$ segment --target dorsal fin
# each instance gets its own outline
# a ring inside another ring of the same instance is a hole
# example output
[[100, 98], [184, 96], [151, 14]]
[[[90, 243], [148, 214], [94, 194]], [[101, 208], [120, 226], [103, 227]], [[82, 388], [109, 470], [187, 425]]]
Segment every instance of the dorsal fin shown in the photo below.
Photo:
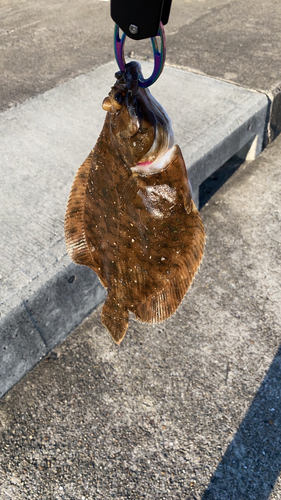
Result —
[[72, 260], [78, 264], [86, 265], [91, 267], [92, 263], [92, 258], [86, 236], [84, 224], [85, 199], [87, 184], [89, 176], [89, 172], [92, 164], [94, 151], [92, 150], [88, 157], [79, 168], [75, 176], [71, 189], [67, 205], [65, 220], [65, 238], [67, 251]]

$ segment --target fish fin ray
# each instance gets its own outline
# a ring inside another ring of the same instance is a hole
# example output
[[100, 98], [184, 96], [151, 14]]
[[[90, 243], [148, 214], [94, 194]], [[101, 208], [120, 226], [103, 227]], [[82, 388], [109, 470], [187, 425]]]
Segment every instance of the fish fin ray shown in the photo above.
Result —
[[165, 320], [175, 313], [182, 301], [192, 283], [193, 280], [202, 260], [205, 241], [205, 234], [203, 225], [200, 218], [198, 218], [198, 227], [193, 240], [193, 244], [190, 248], [176, 274], [165, 287], [156, 294], [151, 296], [132, 310], [136, 316], [136, 318], [143, 322], [152, 323], [157, 323]]
[[93, 267], [93, 259], [89, 247], [84, 224], [85, 202], [85, 196], [90, 169], [92, 164], [94, 151], [92, 150], [88, 157], [79, 168], [75, 176], [68, 199], [65, 217], [65, 223], [64, 227], [65, 231], [65, 241], [68, 254], [75, 263]]

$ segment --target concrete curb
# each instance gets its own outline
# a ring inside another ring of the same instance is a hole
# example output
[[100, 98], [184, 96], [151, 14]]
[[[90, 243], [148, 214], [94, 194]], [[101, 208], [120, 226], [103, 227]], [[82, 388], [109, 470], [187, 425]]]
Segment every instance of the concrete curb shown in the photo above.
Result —
[[[69, 263], [63, 241], [63, 220], [66, 201], [75, 171], [94, 145], [104, 118], [101, 103], [113, 82], [116, 63], [112, 62], [2, 114], [0, 121], [2, 132], [0, 146], [3, 169], [8, 172], [2, 184], [6, 190], [3, 195], [6, 212], [3, 212], [4, 232], [2, 239], [3, 251], [2, 268], [14, 258], [10, 269], [16, 270], [6, 276], [7, 288], [3, 279], [2, 316], [0, 326], [0, 397], [8, 390], [44, 356], [60, 342], [104, 300], [106, 294], [92, 270]], [[235, 154], [240, 153], [249, 159], [254, 159], [261, 151], [267, 124], [269, 102], [264, 94], [250, 91], [225, 82], [171, 68], [165, 68], [163, 75], [153, 88], [153, 94], [168, 112], [172, 120], [176, 142], [181, 146], [193, 189], [195, 202], [199, 203], [199, 187], [201, 183]], [[141, 63], [145, 70], [151, 71], [150, 63]], [[25, 214], [24, 224], [21, 218], [21, 213]], [[27, 247], [27, 258], [24, 252]]]
[[0, 386], [1, 396], [17, 382], [32, 368], [57, 344], [64, 340], [70, 332], [84, 320], [105, 298], [106, 292], [100, 283], [95, 273], [86, 267], [71, 264], [50, 280], [35, 293], [9, 314], [4, 319], [1, 323]]

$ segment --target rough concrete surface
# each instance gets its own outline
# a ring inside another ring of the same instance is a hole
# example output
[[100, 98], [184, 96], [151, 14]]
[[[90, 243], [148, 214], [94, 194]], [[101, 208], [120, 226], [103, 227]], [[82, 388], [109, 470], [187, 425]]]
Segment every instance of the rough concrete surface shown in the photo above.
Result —
[[20, 381], [0, 402], [1, 437], [2, 447], [0, 477], [1, 500], [50, 499], [150, 499], [279, 500], [281, 496], [280, 468], [281, 464], [281, 364], [280, 341], [281, 334], [280, 257], [281, 235], [280, 189], [281, 185], [280, 168], [281, 138], [277, 138], [254, 162], [242, 165], [201, 211], [207, 234], [205, 257], [194, 283], [178, 312], [167, 322], [153, 326], [141, 324], [131, 319], [129, 330], [120, 348], [113, 344], [108, 333], [100, 324], [100, 308], [33, 370]]
[[[65, 209], [70, 188], [76, 171], [94, 146], [102, 128], [105, 117], [101, 104], [115, 81], [116, 63], [113, 61], [99, 68], [1, 114], [0, 119], [1, 136], [0, 140], [1, 194], [2, 204], [0, 213], [2, 221], [0, 247], [1, 292], [0, 303], [0, 319], [17, 304], [17, 299], [26, 299], [26, 293], [20, 291], [28, 286], [28, 294], [35, 290], [57, 271], [56, 266], [61, 260], [63, 265], [71, 263], [66, 258], [63, 228]], [[256, 154], [260, 153], [265, 128], [268, 103], [265, 96], [233, 85], [167, 67], [162, 76], [154, 86], [152, 92], [168, 113], [172, 121], [176, 142], [181, 146], [188, 170], [204, 158], [197, 175], [193, 167], [191, 178], [193, 189], [197, 190], [201, 182], [257, 135]], [[143, 68], [150, 73], [153, 66], [149, 63], [142, 63]], [[212, 153], [208, 172], [205, 156]]]
[[[3, 52], [1, 63], [2, 77], [5, 83], [1, 88], [0, 110], [3, 110], [32, 96], [36, 95], [90, 70], [112, 59], [113, 51], [113, 34], [114, 24], [110, 17], [110, 1], [92, 0], [58, 0], [51, 2], [44, 0], [2, 0], [0, 7], [0, 46]], [[246, 2], [242, 0], [173, 0], [169, 22], [165, 29], [167, 36], [167, 62], [172, 65], [178, 65], [198, 71], [213, 77], [225, 79], [246, 87], [267, 92], [279, 92], [281, 57], [280, 52], [281, 36], [280, 32], [281, 12], [279, 0], [250, 0]], [[135, 42], [128, 39], [126, 43], [126, 53], [134, 50], [136, 54], [148, 58], [153, 57], [150, 41]]]
[[[274, 139], [281, 131], [281, 80], [280, 76], [281, 56], [281, 34], [280, 30], [281, 16], [281, 5], [279, 0], [251, 0], [246, 2], [242, 0], [234, 0], [227, 3], [216, 4], [212, 10], [207, 10], [189, 23], [184, 24], [177, 30], [171, 34], [167, 33], [167, 44], [169, 48], [166, 63], [198, 71], [204, 74], [229, 81], [253, 89], [265, 92], [272, 101], [269, 134], [270, 139]], [[188, 12], [189, 1], [185, 5]], [[190, 1], [194, 6], [194, 1]]]
[[0, 397], [4, 394], [15, 384], [45, 356], [91, 313], [99, 304], [105, 300], [106, 293], [94, 272], [83, 266], [77, 266], [72, 263], [58, 270], [53, 278], [49, 280], [33, 294], [25, 299], [4, 318], [0, 325]]
[[[74, 270], [66, 253], [63, 226], [65, 209], [70, 188], [77, 168], [84, 160], [94, 145], [101, 130], [105, 115], [101, 104], [115, 80], [116, 62], [113, 61], [34, 98], [1, 114], [0, 119], [0, 194], [2, 201], [0, 212], [1, 225], [0, 230], [0, 344], [5, 345], [5, 351], [0, 351], [0, 397], [29, 369], [57, 343], [66, 337], [100, 302], [104, 296], [92, 271], [87, 268]], [[221, 81], [167, 67], [152, 89], [153, 94], [165, 108], [172, 121], [176, 142], [181, 145], [192, 186], [195, 203], [199, 204], [199, 185], [212, 173], [246, 144], [253, 143], [252, 150], [253, 157], [261, 151], [267, 116], [268, 101], [265, 95], [247, 90]], [[32, 336], [34, 348], [24, 347], [29, 330], [35, 326], [37, 330]], [[151, 74], [152, 63], [142, 62], [143, 70]], [[73, 283], [67, 284], [72, 273], [78, 278]], [[69, 314], [69, 304], [76, 304]], [[18, 330], [19, 319], [22, 326]], [[82, 305], [79, 310], [79, 297]]]
[[[44, 0], [1, 0], [0, 9], [0, 49], [3, 55], [0, 60], [1, 79], [3, 83], [0, 88], [0, 107], [1, 111], [52, 88], [81, 74], [86, 73], [112, 59], [113, 55], [113, 36], [114, 24], [110, 16], [110, 1], [92, 0], [56, 0], [51, 2]], [[184, 24], [204, 15], [216, 6], [228, 3], [224, 0], [208, 0], [207, 4], [199, 0], [195, 0], [187, 4], [185, 0], [174, 0], [169, 23], [166, 28], [166, 33], [174, 33]], [[152, 52], [150, 40], [136, 44], [128, 39], [126, 45], [126, 53], [141, 48], [144, 53], [145, 57], [151, 57]]]
[[74, 0], [57, 0], [50, 2], [46, 0], [1, 0], [0, 11], [0, 41], [3, 54], [0, 67], [4, 84], [1, 89], [0, 109], [4, 110], [35, 95], [39, 94], [92, 69], [112, 59], [113, 48], [111, 32], [114, 26], [109, 14], [109, 3], [96, 0], [83, 0], [78, 2]]
[[[241, 167], [201, 211], [208, 235], [205, 258], [191, 290], [177, 314], [167, 322], [154, 327], [131, 321], [129, 330], [121, 346], [116, 347], [101, 324], [99, 309], [4, 396], [0, 403], [0, 500], [51, 499], [125, 499], [129, 498], [219, 500], [281, 500], [281, 448], [280, 257], [280, 139], [277, 139], [255, 162]], [[90, 71], [113, 58], [112, 40], [113, 24], [109, 16], [109, 2], [96, 0], [90, 1], [2, 0], [0, 7], [0, 70], [1, 74], [0, 109], [4, 110]], [[280, 64], [280, 27], [281, 5], [279, 0], [228, 0], [174, 0], [167, 30], [167, 63], [265, 92], [273, 101], [270, 119], [272, 138], [281, 131]], [[25, 364], [36, 351], [39, 359], [47, 350], [43, 333], [33, 314], [32, 303], [27, 302], [17, 312], [18, 323], [12, 334], [15, 338], [21, 332], [22, 357], [19, 364], [16, 350], [10, 353], [17, 359], [12, 374], [16, 381], [28, 368]], [[62, 284], [69, 292], [69, 321], [76, 312], [77, 296], [73, 292], [83, 273], [73, 281], [74, 273], [66, 261]], [[238, 167], [238, 163], [209, 178], [204, 200], [215, 191], [223, 178]], [[133, 51], [136, 57], [151, 58], [150, 41], [135, 45], [126, 41], [126, 55]], [[56, 309], [48, 326], [53, 340], [63, 322]], [[21, 328], [24, 315], [29, 317], [29, 329]], [[7, 347], [2, 341], [0, 349]]]
[[[171, 35], [167, 34], [167, 45], [169, 49], [167, 59], [172, 64], [178, 64], [204, 73], [210, 76], [217, 77], [234, 82], [245, 87], [263, 91], [268, 93], [280, 85], [280, 75], [281, 55], [280, 51], [281, 39], [280, 27], [281, 17], [281, 8], [279, 0], [269, 0], [265, 2], [261, 0], [251, 0], [247, 2], [240, 0], [234, 0], [229, 2], [216, 5], [211, 11], [207, 11], [190, 22], [186, 23]], [[189, 1], [184, 6], [188, 12]]]

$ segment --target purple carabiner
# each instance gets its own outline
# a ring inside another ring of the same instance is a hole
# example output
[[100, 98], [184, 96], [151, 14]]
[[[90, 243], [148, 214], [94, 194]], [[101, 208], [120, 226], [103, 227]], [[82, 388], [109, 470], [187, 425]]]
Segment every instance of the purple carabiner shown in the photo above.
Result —
[[[162, 22], [160, 22], [159, 29], [157, 36], [160, 36], [161, 40], [161, 48], [159, 52], [156, 37], [151, 38], [151, 40], [154, 56], [154, 68], [152, 73], [150, 77], [146, 79], [140, 78], [138, 83], [139, 87], [146, 88], [153, 84], [159, 77], [164, 67], [166, 54], [166, 42], [164, 28]], [[115, 57], [120, 70], [124, 73], [126, 64], [124, 54], [124, 47], [126, 36], [124, 32], [120, 39], [119, 32], [119, 27], [116, 23], [114, 34], [114, 45]]]

